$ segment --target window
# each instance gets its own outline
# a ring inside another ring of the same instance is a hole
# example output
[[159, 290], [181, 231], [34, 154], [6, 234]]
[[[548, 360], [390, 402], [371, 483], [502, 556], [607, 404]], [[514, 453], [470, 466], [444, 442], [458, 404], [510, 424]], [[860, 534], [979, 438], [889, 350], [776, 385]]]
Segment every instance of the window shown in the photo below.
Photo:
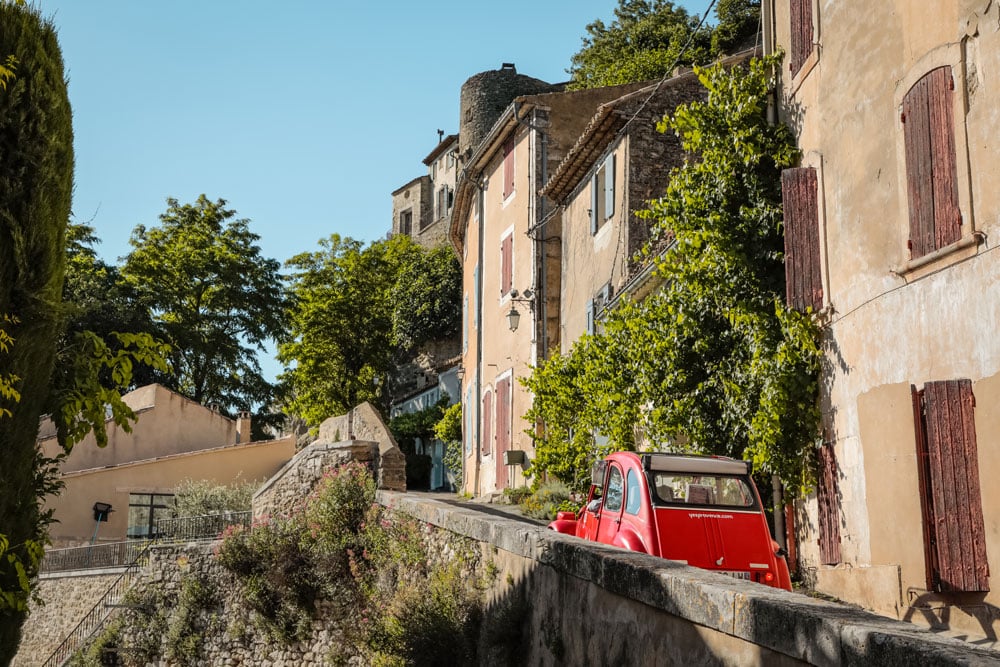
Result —
[[615, 155], [611, 154], [606, 158], [592, 178], [591, 189], [591, 207], [590, 211], [591, 223], [591, 234], [595, 234], [614, 213], [615, 201]]
[[156, 521], [165, 518], [169, 518], [174, 496], [170, 494], [142, 493], [134, 493], [129, 495], [129, 510], [127, 538], [150, 538], [156, 536]]
[[790, 70], [793, 77], [797, 75], [813, 51], [814, 45], [813, 11], [812, 0], [790, 0]]
[[914, 259], [960, 240], [962, 220], [959, 203], [953, 112], [954, 79], [949, 65], [933, 69], [916, 82], [903, 98], [901, 117], [904, 135], [910, 237], [908, 245]]
[[611, 512], [617, 512], [621, 510], [623, 502], [623, 477], [620, 469], [616, 466], [612, 465], [608, 473], [607, 490], [605, 496], [604, 509]]
[[599, 320], [599, 316], [610, 303], [612, 292], [611, 282], [607, 283], [595, 294], [593, 299], [588, 301], [586, 305], [587, 317], [587, 333], [593, 335], [601, 331], [598, 326]]
[[511, 232], [501, 240], [500, 254], [501, 274], [501, 297], [508, 295], [512, 288], [512, 263], [513, 235]]
[[822, 564], [835, 565], [841, 561], [839, 524], [837, 463], [832, 442], [825, 442], [819, 450], [820, 467], [817, 488], [818, 522], [819, 526], [819, 546]]
[[641, 491], [642, 487], [639, 482], [638, 477], [635, 471], [631, 469], [627, 472], [626, 487], [626, 499], [625, 512], [634, 515], [638, 515], [641, 507]]
[[492, 432], [491, 428], [492, 424], [493, 411], [492, 400], [492, 393], [487, 391], [482, 400], [482, 445], [481, 449], [483, 455], [489, 455], [492, 449]]
[[987, 559], [978, 466], [978, 457], [974, 419], [975, 402], [970, 379], [927, 382], [921, 391], [912, 386], [917, 446], [918, 475], [923, 516], [924, 544], [928, 589], [939, 592], [989, 592], [989, 569]]
[[746, 478], [740, 476], [657, 471], [653, 476], [653, 488], [656, 500], [661, 504], [675, 504], [680, 503], [724, 506], [734, 508], [747, 508], [756, 507], [756, 499]]
[[796, 168], [782, 171], [782, 193], [784, 218], [786, 294], [787, 303], [794, 309], [803, 311], [809, 308], [816, 312], [823, 308], [823, 293], [820, 251], [820, 232], [818, 210], [818, 190], [816, 169], [811, 167]]
[[399, 213], [399, 234], [406, 235], [411, 235], [412, 231], [412, 208]]
[[463, 353], [467, 352], [469, 336], [469, 320], [471, 316], [469, 308], [469, 298], [467, 292], [463, 299]]
[[503, 199], [506, 200], [514, 191], [514, 149], [515, 143], [513, 137], [504, 143], [503, 150]]

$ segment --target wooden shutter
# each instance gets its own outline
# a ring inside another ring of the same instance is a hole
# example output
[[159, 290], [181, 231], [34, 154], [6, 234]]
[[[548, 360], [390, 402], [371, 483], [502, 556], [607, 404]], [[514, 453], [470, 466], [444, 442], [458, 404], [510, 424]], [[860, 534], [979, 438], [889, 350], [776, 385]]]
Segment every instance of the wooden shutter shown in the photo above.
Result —
[[587, 318], [586, 325], [586, 333], [592, 335], [595, 333], [595, 315], [594, 300], [588, 300], [586, 304], [586, 314]]
[[506, 295], [512, 290], [512, 247], [513, 235], [509, 235], [501, 241], [501, 295]]
[[820, 235], [818, 209], [818, 183], [816, 169], [809, 167], [793, 169], [787, 169], [782, 172], [782, 189], [784, 220], [786, 293], [787, 302], [793, 309], [804, 310], [809, 306], [815, 311], [823, 309], [823, 294], [820, 252]]
[[798, 73], [813, 49], [813, 27], [812, 0], [790, 0], [790, 69], [793, 77]]
[[961, 216], [958, 200], [958, 189], [953, 113], [952, 106], [954, 85], [950, 66], [943, 66], [933, 70], [920, 79], [904, 96], [902, 107], [910, 228], [909, 244], [912, 258], [916, 258], [959, 240], [961, 236]]
[[488, 391], [483, 398], [482, 403], [482, 454], [489, 455], [492, 449], [492, 422], [493, 416], [492, 393]]
[[836, 459], [833, 443], [828, 441], [822, 445], [819, 451], [819, 462], [820, 466], [817, 493], [819, 533], [819, 546], [822, 564], [835, 565], [841, 561], [838, 496], [838, 475]]
[[598, 210], [600, 198], [598, 177], [597, 173], [592, 177], [591, 190], [590, 226], [590, 234], [596, 234], [599, 225], [598, 220]]
[[514, 139], [512, 138], [504, 142], [503, 153], [503, 198], [506, 199], [514, 190]]
[[921, 495], [924, 518], [925, 551], [927, 556], [929, 589], [942, 592], [989, 592], [989, 570], [986, 551], [978, 466], [978, 457], [974, 419], [974, 398], [970, 379], [926, 383], [923, 392], [915, 392], [918, 463], [920, 467]]
[[509, 376], [501, 380], [498, 380], [496, 386], [496, 450], [495, 454], [496, 460], [496, 489], [506, 488], [508, 483], [508, 473], [507, 468], [503, 461], [503, 453], [509, 450], [511, 441], [511, 396], [510, 392], [511, 380]]
[[605, 201], [604, 206], [604, 220], [608, 219], [612, 217], [614, 213], [615, 203], [615, 155], [611, 154], [607, 159], [605, 163], [605, 171], [604, 194]]

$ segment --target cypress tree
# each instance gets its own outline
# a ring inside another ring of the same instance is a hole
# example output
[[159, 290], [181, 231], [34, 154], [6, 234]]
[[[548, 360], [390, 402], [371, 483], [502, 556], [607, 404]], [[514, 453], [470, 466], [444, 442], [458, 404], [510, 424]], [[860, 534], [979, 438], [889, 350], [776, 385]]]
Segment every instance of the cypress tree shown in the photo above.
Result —
[[60, 302], [65, 260], [65, 235], [70, 213], [73, 172], [72, 120], [62, 57], [54, 26], [32, 6], [0, 1], [0, 55], [16, 57], [16, 75], [0, 93], [0, 313], [17, 319], [4, 327], [15, 340], [6, 353], [0, 351], [0, 378], [16, 375], [20, 400], [0, 403], [11, 415], [0, 413], [0, 538], [6, 537], [8, 553], [0, 560], [0, 593], [16, 593], [12, 596], [0, 596], [0, 665], [8, 664], [15, 653], [26, 614], [22, 578], [7, 557], [13, 553], [31, 578], [37, 573], [37, 552], [32, 548], [43, 540], [46, 519], [39, 506], [45, 483], [35, 446], [39, 420], [48, 396], [56, 342], [60, 327]]

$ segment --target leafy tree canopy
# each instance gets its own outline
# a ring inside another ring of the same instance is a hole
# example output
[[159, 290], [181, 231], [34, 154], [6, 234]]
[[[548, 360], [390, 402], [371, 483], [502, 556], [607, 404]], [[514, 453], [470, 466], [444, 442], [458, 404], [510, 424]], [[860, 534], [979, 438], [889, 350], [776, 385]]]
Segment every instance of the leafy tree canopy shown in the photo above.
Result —
[[757, 33], [760, 0], [720, 0], [716, 10], [719, 23], [714, 29], [708, 26], [698, 27], [699, 17], [690, 15], [685, 9], [668, 0], [619, 0], [612, 23], [608, 24], [599, 19], [587, 25], [582, 48], [572, 58], [569, 71], [572, 81], [570, 87], [575, 89], [592, 88], [658, 79], [671, 72], [674, 67], [706, 63], [723, 53], [731, 53], [745, 46], [749, 37]]
[[[656, 235], [674, 239], [664, 254], [652, 259], [665, 282], [662, 290], [639, 303], [626, 302], [607, 317], [603, 333], [581, 339], [566, 356], [556, 356], [535, 370], [525, 383], [536, 397], [528, 418], [544, 422], [544, 432], [537, 436], [535, 467], [580, 487], [589, 462], [609, 449], [633, 449], [639, 443], [658, 448], [721, 454], [752, 460], [757, 472], [777, 473], [793, 494], [808, 486], [818, 421], [819, 330], [808, 314], [791, 311], [784, 305], [780, 183], [780, 170], [793, 164], [798, 157], [788, 128], [767, 124], [766, 105], [776, 58], [753, 62], [748, 71], [716, 67], [696, 71], [708, 91], [708, 101], [688, 104], [660, 124], [661, 131], [676, 131], [692, 158], [673, 173], [667, 191], [647, 212]], [[601, 448], [597, 436], [608, 439]]]
[[429, 341], [446, 338], [458, 332], [461, 319], [461, 303], [462, 283], [461, 268], [452, 250], [446, 246], [441, 246], [429, 251], [407, 254], [406, 261], [401, 263], [390, 296], [393, 314], [393, 331], [397, 344], [405, 348], [416, 348]]
[[226, 207], [226, 200], [211, 201], [203, 194], [192, 204], [181, 204], [171, 197], [157, 227], [136, 226], [130, 240], [132, 248], [121, 270], [122, 279], [133, 292], [138, 303], [149, 310], [159, 335], [171, 344], [171, 372], [162, 378], [165, 385], [203, 404], [215, 402], [232, 412], [270, 403], [276, 389], [263, 378], [257, 356], [269, 340], [277, 340], [284, 331], [285, 300], [279, 262], [262, 256], [258, 236], [250, 231], [248, 219], [237, 219], [235, 211]]

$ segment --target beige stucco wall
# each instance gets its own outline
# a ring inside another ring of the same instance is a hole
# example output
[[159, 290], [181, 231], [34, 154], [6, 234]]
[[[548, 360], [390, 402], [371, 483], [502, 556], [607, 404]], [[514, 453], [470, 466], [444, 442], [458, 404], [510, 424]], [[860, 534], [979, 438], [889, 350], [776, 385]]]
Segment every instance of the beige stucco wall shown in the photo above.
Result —
[[[615, 206], [613, 215], [603, 223], [595, 235], [590, 233], [593, 180], [591, 172], [584, 185], [571, 196], [565, 207], [562, 240], [563, 247], [561, 317], [561, 352], [569, 352], [575, 341], [587, 331], [587, 306], [601, 287], [610, 281], [616, 292], [625, 278], [628, 262], [625, 249], [625, 211], [629, 210], [628, 182], [625, 176], [628, 164], [628, 135], [624, 135], [604, 155], [615, 154]], [[606, 158], [602, 157], [597, 166]]]
[[[991, 250], [1000, 233], [1000, 170], [993, 152], [1000, 119], [1000, 7], [984, 0], [915, 3], [905, 0], [879, 2], [816, 0], [818, 54], [795, 79], [789, 79], [786, 57], [782, 117], [796, 130], [805, 165], [819, 168], [828, 354], [823, 393], [824, 423], [836, 444], [841, 498], [842, 564], [833, 570], [818, 564], [814, 504], [807, 509], [810, 520], [802, 523], [800, 554], [822, 590], [880, 611], [981, 633], [1000, 617], [1000, 594], [943, 598], [927, 594], [909, 387], [930, 381], [969, 378], [973, 383], [988, 554], [994, 569], [1000, 565], [1000, 503], [989, 481], [1000, 471], [997, 429], [1000, 346], [992, 332], [1000, 315], [1000, 257]], [[903, 96], [920, 76], [940, 65], [951, 65], [956, 82], [955, 123], [959, 189], [965, 239], [972, 239], [972, 230], [985, 233], [987, 241], [954, 251], [921, 269], [909, 265], [905, 156], [899, 108]], [[777, 43], [789, 51], [788, 0], [773, 2]]]
[[[111, 421], [107, 422], [108, 442], [107, 447], [99, 448], [92, 433], [75, 445], [62, 467], [63, 472], [89, 469], [186, 452], [235, 443], [237, 436], [236, 422], [196, 402], [174, 393], [159, 385], [153, 384], [138, 389], [122, 397], [125, 403], [137, 413], [137, 419], [131, 426], [131, 433], [126, 432]], [[57, 454], [60, 450], [49, 425], [43, 423], [40, 442], [44, 452], [49, 456]]]
[[206, 480], [222, 485], [251, 481], [264, 482], [295, 454], [295, 438], [291, 436], [282, 439], [215, 448], [193, 453], [178, 454], [105, 468], [71, 472], [63, 475], [65, 488], [59, 495], [48, 499], [45, 507], [53, 509], [57, 523], [52, 525], [51, 532], [54, 546], [68, 546], [89, 542], [95, 530], [92, 508], [96, 501], [111, 503], [114, 509], [108, 522], [99, 526], [98, 541], [117, 541], [125, 539], [128, 520], [129, 493], [170, 493], [185, 479]]

